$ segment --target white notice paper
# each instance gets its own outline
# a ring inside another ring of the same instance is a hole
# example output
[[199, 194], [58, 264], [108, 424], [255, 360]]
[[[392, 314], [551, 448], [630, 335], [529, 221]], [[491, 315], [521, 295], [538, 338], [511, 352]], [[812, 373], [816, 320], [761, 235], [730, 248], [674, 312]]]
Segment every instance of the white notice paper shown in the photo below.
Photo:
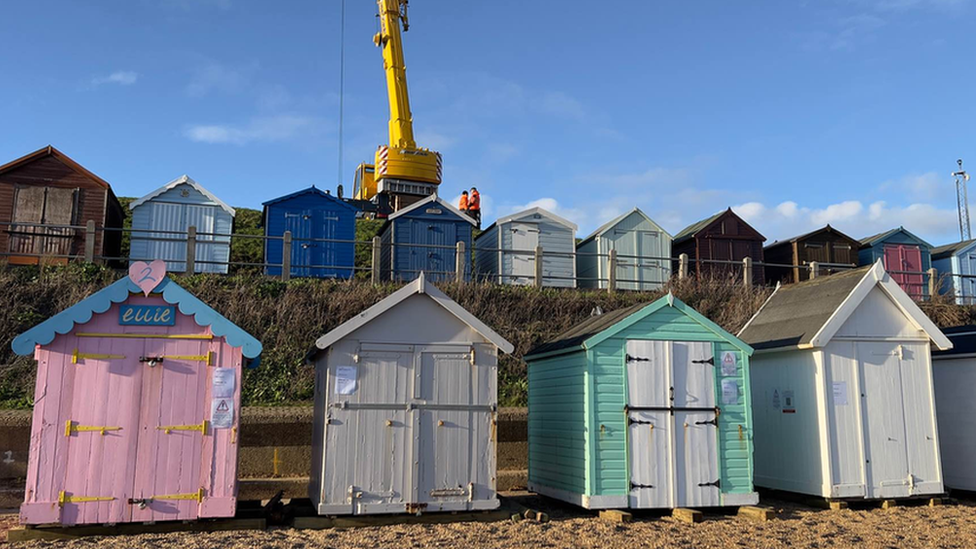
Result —
[[794, 398], [794, 390], [783, 390], [783, 406], [782, 411], [783, 413], [792, 414], [796, 413], [796, 410]]
[[723, 376], [733, 376], [737, 374], [737, 360], [736, 353], [731, 351], [723, 351], [721, 358], [721, 372]]
[[847, 384], [846, 380], [841, 382], [833, 382], [832, 388], [834, 405], [848, 405]]
[[216, 368], [213, 370], [212, 389], [212, 398], [233, 398], [235, 389], [235, 372], [233, 368]]
[[723, 379], [721, 383], [722, 391], [722, 403], [725, 405], [733, 405], [738, 404], [738, 386], [736, 380], [732, 379]]
[[233, 427], [234, 417], [234, 403], [232, 398], [212, 398], [211, 415], [211, 427], [214, 429], [225, 429]]
[[336, 394], [345, 395], [350, 395], [354, 393], [356, 389], [357, 373], [357, 366], [338, 366], [336, 369], [336, 375], [335, 390]]
[[772, 405], [774, 409], [781, 409], [781, 401], [780, 394], [778, 389], [774, 389], [772, 397]]

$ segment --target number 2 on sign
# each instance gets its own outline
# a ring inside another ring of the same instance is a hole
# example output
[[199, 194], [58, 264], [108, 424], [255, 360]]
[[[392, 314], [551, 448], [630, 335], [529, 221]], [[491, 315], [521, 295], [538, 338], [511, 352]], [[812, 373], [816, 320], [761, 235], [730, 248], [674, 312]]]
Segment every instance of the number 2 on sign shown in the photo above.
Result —
[[155, 282], [158, 280], [154, 277], [150, 276], [152, 272], [152, 268], [150, 266], [146, 266], [141, 273], [143, 277], [137, 280], [137, 284], [148, 280], [149, 281]]

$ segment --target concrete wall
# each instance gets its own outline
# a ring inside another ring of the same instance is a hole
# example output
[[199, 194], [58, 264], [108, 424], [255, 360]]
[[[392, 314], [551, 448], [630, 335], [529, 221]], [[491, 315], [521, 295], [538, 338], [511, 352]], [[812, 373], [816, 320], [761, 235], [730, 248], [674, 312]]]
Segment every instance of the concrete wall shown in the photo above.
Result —
[[[309, 407], [245, 407], [242, 412], [239, 463], [239, 474], [242, 479], [239, 500], [267, 499], [280, 490], [285, 490], [285, 497], [306, 497], [308, 477], [310, 471], [313, 409]], [[16, 508], [22, 501], [29, 449], [31, 414], [29, 410], [0, 411], [0, 508]], [[499, 411], [497, 428], [498, 444], [498, 490], [503, 491], [527, 485], [527, 410], [522, 408], [506, 408]]]

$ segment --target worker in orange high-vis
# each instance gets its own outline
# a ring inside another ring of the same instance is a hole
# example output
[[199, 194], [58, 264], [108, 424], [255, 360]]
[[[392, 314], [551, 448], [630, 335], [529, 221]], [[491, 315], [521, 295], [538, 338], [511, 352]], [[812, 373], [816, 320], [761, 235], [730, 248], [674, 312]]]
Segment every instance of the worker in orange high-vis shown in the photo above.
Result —
[[480, 194], [476, 188], [472, 187], [467, 203], [468, 211], [468, 215], [476, 222], [479, 229], [480, 229], [481, 219], [480, 198]]
[[469, 196], [467, 191], [463, 191], [459, 200], [459, 205], [458, 209], [466, 214], [469, 207]]

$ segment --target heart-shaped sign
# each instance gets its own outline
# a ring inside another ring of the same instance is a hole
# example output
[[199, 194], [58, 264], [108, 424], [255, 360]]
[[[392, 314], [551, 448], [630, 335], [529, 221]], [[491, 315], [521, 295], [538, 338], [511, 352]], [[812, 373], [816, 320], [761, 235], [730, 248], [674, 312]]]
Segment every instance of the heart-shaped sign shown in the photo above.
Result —
[[166, 274], [166, 262], [157, 259], [148, 264], [142, 261], [138, 261], [131, 264], [129, 270], [129, 278], [148, 296], [151, 292], [164, 278]]

